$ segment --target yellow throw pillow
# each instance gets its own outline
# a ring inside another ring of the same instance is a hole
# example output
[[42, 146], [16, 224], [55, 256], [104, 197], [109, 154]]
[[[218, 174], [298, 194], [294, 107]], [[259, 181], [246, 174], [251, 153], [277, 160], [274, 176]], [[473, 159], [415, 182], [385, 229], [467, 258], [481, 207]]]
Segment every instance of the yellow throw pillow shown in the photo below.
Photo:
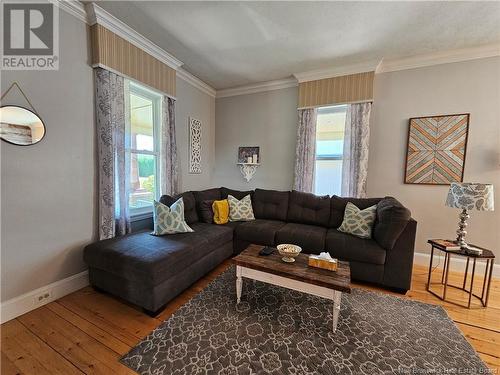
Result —
[[228, 200], [226, 199], [224, 200], [214, 201], [212, 207], [214, 214], [214, 219], [215, 224], [224, 224], [228, 223], [229, 219], [229, 207]]

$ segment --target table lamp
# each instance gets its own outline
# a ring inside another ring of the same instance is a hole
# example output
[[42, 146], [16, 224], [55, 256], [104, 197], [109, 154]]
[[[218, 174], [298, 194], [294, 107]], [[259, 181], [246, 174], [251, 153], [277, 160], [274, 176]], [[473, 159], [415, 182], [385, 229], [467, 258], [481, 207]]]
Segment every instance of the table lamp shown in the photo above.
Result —
[[[494, 211], [494, 190], [492, 184], [470, 183], [460, 183], [452, 182], [446, 200], [446, 206], [461, 209], [459, 225], [456, 242], [466, 253], [469, 248], [465, 240], [466, 235], [467, 219], [470, 217], [468, 213], [469, 210], [489, 211]], [[477, 251], [470, 251], [473, 253], [477, 253]]]

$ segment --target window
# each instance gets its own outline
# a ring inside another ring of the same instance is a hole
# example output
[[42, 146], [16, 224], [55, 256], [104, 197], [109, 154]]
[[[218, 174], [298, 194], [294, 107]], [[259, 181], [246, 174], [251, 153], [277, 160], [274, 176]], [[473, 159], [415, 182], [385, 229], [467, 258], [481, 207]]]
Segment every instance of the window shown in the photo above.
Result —
[[159, 145], [161, 114], [161, 96], [154, 92], [136, 83], [129, 81], [126, 95], [130, 118], [127, 122], [127, 159], [130, 169], [128, 178], [129, 188], [129, 204], [131, 217], [152, 212], [153, 199], [158, 199], [159, 191]]
[[315, 187], [315, 194], [320, 195], [340, 195], [341, 191], [342, 173], [343, 145], [345, 124], [347, 105], [336, 106], [319, 108], [317, 112], [316, 144]]

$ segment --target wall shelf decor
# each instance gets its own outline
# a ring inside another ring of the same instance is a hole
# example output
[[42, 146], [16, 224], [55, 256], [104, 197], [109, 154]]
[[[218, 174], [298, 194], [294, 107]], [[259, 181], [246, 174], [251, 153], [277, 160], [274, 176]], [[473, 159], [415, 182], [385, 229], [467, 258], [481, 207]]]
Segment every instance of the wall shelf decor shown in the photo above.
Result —
[[243, 147], [238, 147], [238, 161], [237, 163], [244, 178], [248, 182], [251, 180], [257, 169], [260, 164], [260, 147], [256, 146], [247, 146]]
[[469, 114], [454, 114], [413, 118], [409, 119], [409, 126], [405, 172], [405, 184], [411, 184], [447, 185], [453, 182], [462, 182], [463, 178], [469, 123]]
[[245, 180], [248, 182], [251, 180], [257, 169], [260, 165], [259, 163], [237, 163], [237, 164], [240, 168], [240, 170]]
[[201, 121], [190, 117], [189, 120], [189, 174], [202, 174], [201, 161], [201, 143], [202, 125]]

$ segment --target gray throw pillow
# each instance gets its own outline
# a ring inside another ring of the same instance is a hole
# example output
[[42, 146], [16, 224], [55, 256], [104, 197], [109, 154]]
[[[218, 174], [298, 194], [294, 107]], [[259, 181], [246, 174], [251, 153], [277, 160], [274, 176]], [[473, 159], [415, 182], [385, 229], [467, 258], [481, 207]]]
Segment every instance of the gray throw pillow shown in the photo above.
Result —
[[341, 225], [338, 229], [339, 231], [353, 235], [361, 238], [370, 239], [372, 235], [372, 230], [376, 217], [376, 213], [377, 205], [374, 205], [362, 210], [350, 202], [348, 202], [345, 209], [343, 221]]

